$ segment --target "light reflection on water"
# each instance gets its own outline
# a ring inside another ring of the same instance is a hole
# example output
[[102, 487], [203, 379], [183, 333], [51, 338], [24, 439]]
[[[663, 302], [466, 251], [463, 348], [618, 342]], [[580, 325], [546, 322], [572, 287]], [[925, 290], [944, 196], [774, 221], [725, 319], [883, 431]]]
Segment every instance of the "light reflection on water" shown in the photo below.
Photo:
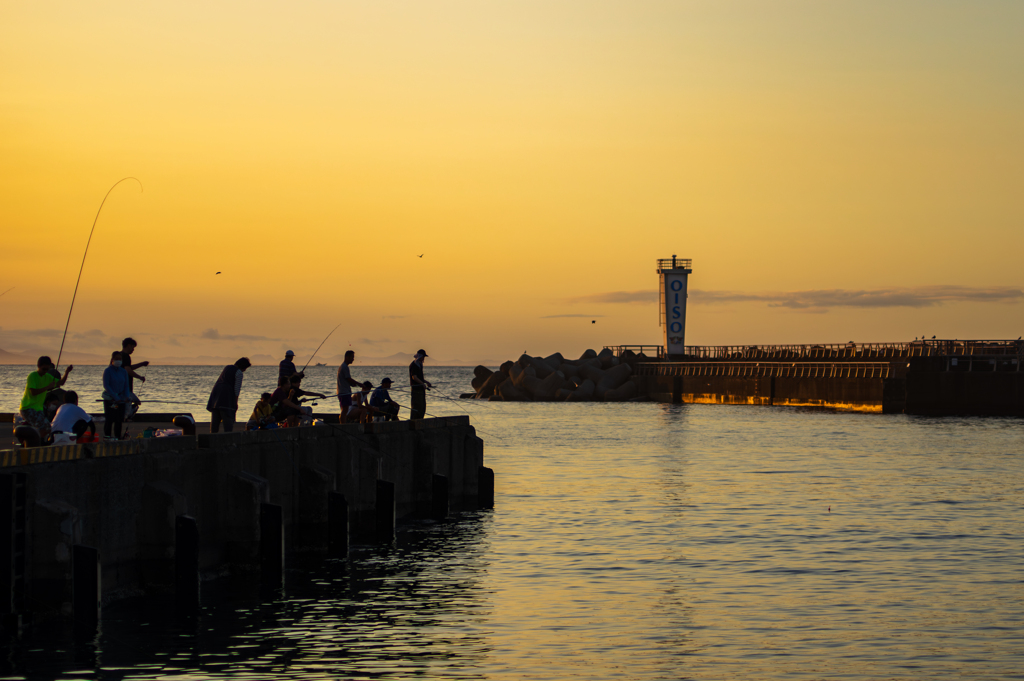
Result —
[[[269, 596], [248, 580], [230, 578], [205, 585], [205, 609], [197, 620], [176, 619], [170, 603], [150, 598], [109, 608], [97, 643], [78, 645], [63, 631], [33, 631], [10, 650], [6, 671], [46, 676], [93, 668], [92, 678], [506, 678], [511, 679], [808, 678], [1021, 678], [1024, 667], [1021, 528], [1024, 524], [1024, 422], [1011, 419], [935, 419], [748, 407], [628, 405], [434, 403], [437, 413], [471, 412], [487, 443], [486, 456], [497, 475], [496, 508], [443, 523], [407, 527], [394, 550], [359, 548], [347, 562], [292, 559], [283, 594]], [[449, 376], [455, 393], [469, 380], [461, 369]]]

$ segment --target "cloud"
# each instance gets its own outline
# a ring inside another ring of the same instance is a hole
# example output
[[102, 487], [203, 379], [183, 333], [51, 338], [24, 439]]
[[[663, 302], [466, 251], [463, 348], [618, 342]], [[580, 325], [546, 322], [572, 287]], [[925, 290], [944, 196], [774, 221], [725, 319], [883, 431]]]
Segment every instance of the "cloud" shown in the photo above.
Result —
[[618, 291], [595, 294], [570, 298], [568, 302], [575, 304], [578, 303], [613, 303], [617, 304], [646, 303], [656, 303], [658, 300], [658, 290], [640, 290], [638, 291]]
[[374, 339], [363, 338], [355, 340], [358, 343], [364, 345], [377, 346], [377, 345], [393, 343], [404, 343], [405, 341], [400, 339], [396, 340], [386, 339]]
[[597, 318], [606, 316], [604, 315], [576, 314], [575, 314], [560, 314], [556, 315], [550, 315], [539, 317], [543, 319], [566, 318]]
[[819, 312], [838, 307], [867, 308], [882, 308], [905, 307], [916, 308], [931, 307], [953, 302], [1012, 303], [1024, 301], [1024, 291], [1011, 287], [976, 287], [946, 285], [864, 290], [840, 289], [753, 293], [726, 291], [691, 290], [689, 297], [691, 304], [717, 305], [741, 302], [765, 302], [768, 306], [813, 312]]
[[220, 334], [217, 329], [209, 328], [203, 331], [199, 337], [204, 339], [213, 340], [240, 341], [247, 341], [251, 342], [260, 341], [278, 341], [278, 339], [255, 335], [237, 334]]
[[[734, 303], [761, 302], [773, 307], [820, 313], [832, 308], [886, 308], [901, 307], [920, 308], [958, 302], [995, 303], [1014, 303], [1024, 301], [1024, 290], [1012, 287], [978, 287], [947, 285], [939, 285], [866, 290], [832, 289], [779, 292], [752, 292], [690, 289], [688, 298], [691, 304], [704, 305], [725, 305]], [[570, 298], [569, 303], [642, 304], [657, 304], [658, 292], [653, 290], [643, 291], [617, 291]]]

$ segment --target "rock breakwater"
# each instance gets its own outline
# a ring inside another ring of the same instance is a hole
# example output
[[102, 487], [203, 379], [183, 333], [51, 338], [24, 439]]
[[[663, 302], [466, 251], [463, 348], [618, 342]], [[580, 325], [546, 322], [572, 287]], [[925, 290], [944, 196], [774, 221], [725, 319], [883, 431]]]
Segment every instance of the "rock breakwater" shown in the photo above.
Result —
[[617, 357], [609, 348], [598, 352], [591, 349], [586, 351], [578, 360], [567, 359], [559, 352], [546, 357], [536, 357], [524, 354], [514, 361], [505, 361], [496, 372], [482, 366], [476, 366], [472, 383], [475, 393], [466, 393], [464, 397], [497, 401], [596, 401], [619, 402], [639, 399], [637, 383], [632, 379], [636, 362], [649, 360], [645, 357], [628, 351]]

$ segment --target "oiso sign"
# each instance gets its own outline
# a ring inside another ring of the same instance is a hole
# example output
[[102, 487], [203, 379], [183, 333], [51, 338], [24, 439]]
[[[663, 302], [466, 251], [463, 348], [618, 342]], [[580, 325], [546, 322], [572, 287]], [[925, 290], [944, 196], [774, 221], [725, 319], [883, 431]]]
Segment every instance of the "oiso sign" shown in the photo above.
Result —
[[664, 344], [668, 356], [684, 354], [687, 289], [688, 276], [691, 272], [690, 260], [673, 259], [659, 261], [659, 271], [661, 278], [662, 306], [662, 319], [665, 335]]

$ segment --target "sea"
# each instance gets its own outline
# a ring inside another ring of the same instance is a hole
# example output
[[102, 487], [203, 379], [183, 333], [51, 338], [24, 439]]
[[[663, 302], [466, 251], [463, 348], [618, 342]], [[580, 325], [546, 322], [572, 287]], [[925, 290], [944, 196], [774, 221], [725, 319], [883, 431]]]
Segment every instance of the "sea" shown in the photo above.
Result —
[[[40, 624], [1, 644], [0, 677], [11, 679], [744, 679], [1024, 679], [1024, 420], [1009, 418], [947, 418], [851, 413], [796, 408], [635, 403], [506, 403], [456, 399], [470, 387], [471, 368], [428, 366], [425, 373], [439, 386], [427, 397], [430, 414], [470, 414], [496, 476], [495, 509], [402, 526], [392, 547], [355, 546], [348, 559], [290, 558], [283, 589], [267, 591], [247, 576], [204, 581], [200, 614], [182, 617], [170, 601], [158, 596], [131, 598], [105, 607], [98, 634], [77, 637], [65, 623]], [[200, 416], [219, 367], [153, 367], [138, 395], [155, 411], [188, 411]], [[276, 368], [252, 367], [245, 376], [242, 409], [272, 387]], [[4, 411], [15, 410], [30, 367], [2, 367]], [[100, 367], [76, 367], [69, 383], [88, 400], [98, 399]], [[356, 366], [352, 377], [377, 383], [386, 375], [405, 386], [407, 368]], [[330, 393], [336, 366], [310, 369], [306, 388]]]

